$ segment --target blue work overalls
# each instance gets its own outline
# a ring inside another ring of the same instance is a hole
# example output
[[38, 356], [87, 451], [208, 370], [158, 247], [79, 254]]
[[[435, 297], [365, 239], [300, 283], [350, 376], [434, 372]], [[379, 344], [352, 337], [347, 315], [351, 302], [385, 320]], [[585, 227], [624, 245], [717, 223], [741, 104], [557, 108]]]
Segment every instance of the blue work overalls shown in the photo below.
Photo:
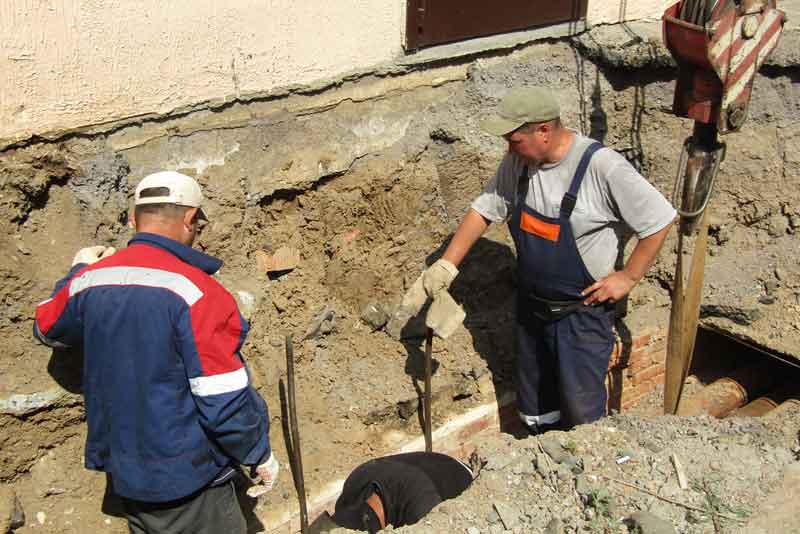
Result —
[[[595, 282], [580, 256], [570, 221], [580, 187], [592, 156], [602, 145], [593, 142], [584, 152], [568, 190], [562, 200], [558, 218], [545, 217], [524, 204], [530, 181], [526, 166], [520, 179], [515, 210], [509, 224], [517, 251], [518, 272], [517, 325], [517, 350], [518, 406], [522, 420], [531, 427], [558, 423], [567, 428], [596, 420], [605, 414], [606, 395], [605, 378], [614, 341], [613, 329], [614, 311], [609, 305], [587, 306], [578, 303], [584, 299], [580, 292]], [[555, 320], [546, 320], [532, 313], [537, 306], [533, 297], [574, 304], [575, 311]]]

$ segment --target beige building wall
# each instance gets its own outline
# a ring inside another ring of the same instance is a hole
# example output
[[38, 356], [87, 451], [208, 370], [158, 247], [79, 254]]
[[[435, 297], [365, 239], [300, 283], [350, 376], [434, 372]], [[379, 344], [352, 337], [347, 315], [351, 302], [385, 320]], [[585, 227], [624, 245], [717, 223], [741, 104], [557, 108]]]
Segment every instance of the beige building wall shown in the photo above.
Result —
[[[328, 79], [389, 62], [402, 55], [406, 0], [179, 0], [168, 2], [161, 0], [1, 0], [0, 5], [0, 142], [14, 140], [137, 116], [168, 112], [208, 101], [222, 101]], [[651, 0], [590, 0], [589, 23], [616, 22], [622, 13], [626, 19], [658, 16], [667, 2]]]
[[667, 7], [677, 2], [679, 0], [589, 0], [587, 15], [587, 23], [594, 25], [644, 19], [659, 19]]

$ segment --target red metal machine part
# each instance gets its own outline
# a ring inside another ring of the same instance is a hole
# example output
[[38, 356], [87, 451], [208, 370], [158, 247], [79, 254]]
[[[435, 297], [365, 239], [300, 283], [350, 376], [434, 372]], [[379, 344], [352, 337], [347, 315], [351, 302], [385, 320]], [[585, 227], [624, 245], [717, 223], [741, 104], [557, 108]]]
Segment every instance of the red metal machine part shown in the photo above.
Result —
[[785, 14], [776, 8], [774, 0], [717, 1], [704, 25], [695, 24], [679, 18], [682, 6], [690, 4], [691, 0], [686, 0], [668, 8], [663, 17], [664, 42], [679, 65], [679, 75], [676, 87], [673, 110], [676, 115], [704, 123], [716, 123], [720, 135], [739, 130], [746, 119], [755, 74], [776, 46], [785, 21]]
[[[719, 141], [719, 135], [738, 131], [746, 121], [755, 75], [777, 44], [786, 19], [785, 14], [776, 8], [776, 0], [682, 0], [667, 9], [663, 17], [663, 38], [679, 68], [673, 105], [675, 115], [695, 120], [693, 134], [685, 140], [676, 178], [673, 200], [680, 216], [677, 258], [668, 336], [664, 402], [665, 413], [676, 413], [693, 352], [698, 322], [707, 244], [708, 216], [707, 206], [716, 176], [725, 153], [725, 145]], [[696, 235], [688, 278], [684, 281], [684, 238]]]

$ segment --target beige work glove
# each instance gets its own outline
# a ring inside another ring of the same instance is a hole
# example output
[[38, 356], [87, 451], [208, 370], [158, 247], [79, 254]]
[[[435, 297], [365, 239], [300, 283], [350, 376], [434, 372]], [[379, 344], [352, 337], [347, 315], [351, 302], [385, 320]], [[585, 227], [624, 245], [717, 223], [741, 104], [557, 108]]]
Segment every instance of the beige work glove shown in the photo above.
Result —
[[263, 463], [253, 468], [254, 473], [260, 480], [260, 482], [248, 488], [246, 492], [249, 497], [256, 498], [270, 491], [277, 480], [279, 471], [279, 464], [271, 452], [269, 458]]
[[113, 255], [117, 250], [113, 247], [108, 247], [100, 245], [83, 248], [79, 250], [73, 258], [72, 266], [79, 264], [88, 264], [90, 265], [100, 260]]
[[423, 286], [423, 272], [417, 278], [413, 284], [404, 295], [400, 304], [387, 323], [385, 329], [388, 334], [398, 340], [402, 338], [402, 331], [414, 317], [416, 317], [427, 301], [428, 297]]
[[425, 291], [428, 296], [435, 299], [438, 294], [442, 291], [446, 291], [450, 286], [452, 282], [459, 272], [457, 268], [450, 261], [441, 258], [431, 265], [423, 274], [423, 286]]
[[433, 301], [428, 310], [425, 323], [427, 327], [432, 329], [437, 336], [443, 339], [447, 339], [451, 335], [462, 325], [465, 317], [465, 312], [461, 306], [455, 302], [455, 301], [447, 291], [440, 291]]

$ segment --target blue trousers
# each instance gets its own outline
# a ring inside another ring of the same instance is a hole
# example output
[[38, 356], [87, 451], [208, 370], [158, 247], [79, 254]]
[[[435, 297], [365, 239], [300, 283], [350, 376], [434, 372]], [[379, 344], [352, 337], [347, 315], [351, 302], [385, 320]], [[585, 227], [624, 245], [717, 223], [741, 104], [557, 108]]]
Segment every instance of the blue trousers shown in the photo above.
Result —
[[562, 426], [567, 428], [597, 420], [605, 415], [607, 398], [605, 379], [614, 342], [613, 326], [614, 311], [603, 306], [583, 308], [556, 321], [548, 322], [541, 321], [520, 307], [517, 312], [517, 387], [520, 416], [528, 424], [552, 424], [560, 420]]

